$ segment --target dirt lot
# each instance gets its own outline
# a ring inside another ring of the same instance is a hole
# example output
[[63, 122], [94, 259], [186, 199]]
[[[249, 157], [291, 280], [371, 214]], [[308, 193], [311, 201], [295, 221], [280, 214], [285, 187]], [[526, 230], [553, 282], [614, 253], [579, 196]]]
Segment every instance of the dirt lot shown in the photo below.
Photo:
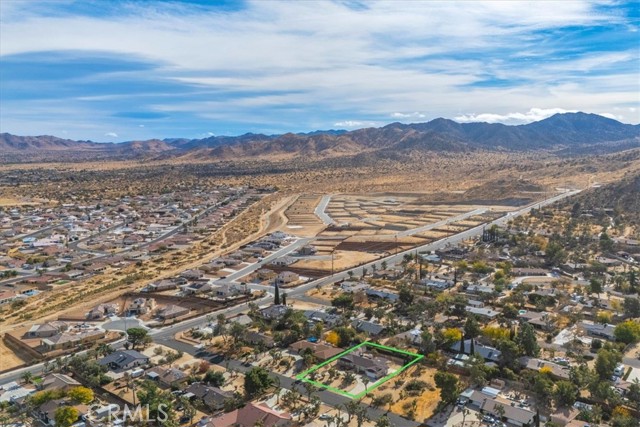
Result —
[[[387, 394], [392, 394], [391, 404], [387, 407], [390, 411], [403, 416], [407, 416], [408, 412], [413, 408], [415, 421], [422, 421], [432, 416], [437, 405], [440, 400], [439, 392], [435, 385], [434, 376], [437, 370], [432, 368], [428, 368], [421, 365], [414, 365], [396, 377], [383, 384], [371, 393], [375, 398]], [[413, 380], [418, 380], [426, 383], [426, 387], [423, 392], [411, 396], [405, 389], [407, 384]], [[362, 402], [369, 403], [373, 400], [369, 397], [365, 397]]]
[[316, 216], [314, 212], [321, 199], [321, 195], [313, 194], [302, 194], [296, 198], [294, 202], [287, 208], [284, 214], [287, 219], [287, 224], [280, 228], [282, 231], [304, 237], [312, 237], [317, 235], [325, 226], [320, 219]]
[[15, 368], [26, 362], [19, 357], [10, 349], [6, 347], [4, 341], [0, 340], [0, 371]]
[[[345, 251], [335, 251], [333, 257], [333, 266], [336, 271], [343, 270], [351, 267], [369, 262], [379, 258], [379, 255], [361, 252]], [[332, 266], [331, 256], [323, 256], [296, 262], [293, 266], [303, 268], [319, 269], [329, 271], [331, 270]]]

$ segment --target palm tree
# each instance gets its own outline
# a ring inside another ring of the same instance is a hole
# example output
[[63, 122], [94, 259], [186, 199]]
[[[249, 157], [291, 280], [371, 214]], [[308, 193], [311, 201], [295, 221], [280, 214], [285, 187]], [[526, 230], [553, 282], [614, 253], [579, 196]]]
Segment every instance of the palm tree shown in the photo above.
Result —
[[97, 356], [105, 356], [112, 353], [114, 351], [112, 347], [108, 344], [106, 343], [102, 343], [97, 346], [97, 347], [95, 351]]
[[33, 378], [33, 373], [29, 371], [25, 371], [21, 376], [21, 377], [25, 384], [30, 384]]

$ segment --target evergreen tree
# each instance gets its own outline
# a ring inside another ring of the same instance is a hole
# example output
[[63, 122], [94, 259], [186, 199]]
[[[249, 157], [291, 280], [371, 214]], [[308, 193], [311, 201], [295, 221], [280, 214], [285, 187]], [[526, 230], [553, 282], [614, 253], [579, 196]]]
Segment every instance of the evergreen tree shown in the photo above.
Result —
[[520, 333], [518, 336], [518, 341], [523, 353], [528, 356], [538, 356], [540, 349], [537, 340], [534, 328], [530, 324], [525, 322], [521, 327]]
[[274, 297], [274, 304], [276, 305], [280, 305], [280, 298], [279, 289], [277, 281], [275, 282]]

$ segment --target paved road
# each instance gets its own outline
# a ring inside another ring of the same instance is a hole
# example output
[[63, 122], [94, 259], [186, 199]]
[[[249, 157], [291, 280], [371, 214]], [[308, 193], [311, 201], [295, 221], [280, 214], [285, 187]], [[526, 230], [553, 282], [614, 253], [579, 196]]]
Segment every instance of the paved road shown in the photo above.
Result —
[[480, 208], [469, 212], [440, 221], [416, 228], [403, 231], [396, 234], [397, 237], [404, 237], [409, 236], [431, 230], [435, 228], [441, 227], [453, 222], [460, 221], [476, 215], [479, 215], [487, 212], [488, 208]]
[[[374, 421], [381, 417], [386, 413], [393, 427], [419, 427], [421, 423], [409, 420], [390, 412], [363, 404], [360, 405], [367, 410], [368, 417]], [[319, 390], [313, 393], [319, 397], [322, 402], [330, 406], [335, 407], [339, 405], [344, 408], [344, 405], [353, 399], [325, 390]], [[271, 372], [271, 375], [278, 378], [281, 387], [290, 390], [295, 388], [304, 395], [306, 392], [302, 383], [295, 384], [296, 379], [276, 373]], [[227, 366], [243, 373], [252, 368], [245, 366], [240, 362], [235, 360], [224, 361], [219, 363], [222, 366]]]
[[[529, 205], [486, 224], [481, 225], [452, 236], [384, 258], [390, 264], [399, 263], [405, 254], [412, 254], [416, 251], [429, 251], [443, 248], [482, 234], [483, 228], [494, 224], [503, 225], [514, 217], [528, 213], [531, 209], [545, 206], [579, 193], [582, 190], [575, 190], [566, 192], [537, 203]], [[178, 341], [173, 338], [177, 333], [206, 324], [208, 316], [215, 316], [222, 313], [231, 318], [248, 310], [248, 303], [238, 305], [169, 326], [151, 331], [150, 334], [156, 342], [184, 352], [193, 354], [195, 350], [193, 346]], [[331, 276], [312, 281], [287, 291], [290, 297], [302, 295], [309, 290], [318, 286], [325, 286], [347, 278], [349, 271], [360, 274], [364, 266], [370, 270], [371, 265], [381, 263], [382, 259], [352, 269], [343, 271]], [[39, 364], [0, 375], [0, 383], [18, 380], [24, 371], [28, 370], [37, 375], [43, 371], [43, 364]], [[319, 396], [324, 402], [333, 406], [345, 403], [348, 398], [326, 391], [320, 391]], [[397, 427], [405, 426], [409, 427], [418, 426], [419, 424], [389, 413], [389, 416]], [[259, 304], [269, 304], [272, 296], [268, 295], [260, 299], [253, 301]], [[383, 415], [384, 411], [368, 408], [375, 419]], [[284, 376], [280, 384], [286, 388], [293, 380]], [[288, 249], [305, 239], [301, 240], [283, 249]], [[241, 270], [233, 274], [248, 274]], [[122, 346], [122, 342], [118, 342], [113, 347]], [[257, 264], [245, 268], [258, 268]]]
[[254, 272], [255, 271], [261, 268], [265, 265], [275, 260], [291, 253], [306, 245], [314, 239], [312, 238], [301, 238], [269, 255], [259, 262], [258, 263], [254, 263], [226, 276], [226, 278], [221, 281], [234, 281]]
[[320, 202], [314, 211], [315, 215], [319, 217], [325, 225], [330, 225], [336, 223], [325, 211], [331, 199], [331, 195], [326, 195], [322, 197]]

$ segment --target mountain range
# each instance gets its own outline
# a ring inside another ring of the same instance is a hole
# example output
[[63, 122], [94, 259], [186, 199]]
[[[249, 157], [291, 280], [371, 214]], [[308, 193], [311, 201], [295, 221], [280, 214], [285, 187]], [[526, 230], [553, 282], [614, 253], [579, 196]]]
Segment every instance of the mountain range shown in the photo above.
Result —
[[49, 136], [18, 136], [5, 133], [0, 134], [0, 161], [6, 162], [108, 159], [194, 159], [225, 160], [258, 158], [275, 160], [289, 158], [316, 159], [359, 155], [365, 153], [383, 158], [418, 152], [461, 152], [482, 150], [495, 151], [524, 151], [547, 150], [568, 155], [606, 153], [640, 147], [640, 125], [625, 124], [602, 116], [578, 112], [558, 114], [537, 122], [514, 126], [486, 123], [461, 123], [441, 118], [425, 123], [406, 124], [394, 123], [378, 128], [367, 128], [350, 131], [337, 130], [321, 131], [300, 134], [288, 133], [279, 135], [247, 134], [233, 137], [217, 136], [201, 139], [157, 139], [116, 143], [97, 143], [89, 141], [76, 141]]

